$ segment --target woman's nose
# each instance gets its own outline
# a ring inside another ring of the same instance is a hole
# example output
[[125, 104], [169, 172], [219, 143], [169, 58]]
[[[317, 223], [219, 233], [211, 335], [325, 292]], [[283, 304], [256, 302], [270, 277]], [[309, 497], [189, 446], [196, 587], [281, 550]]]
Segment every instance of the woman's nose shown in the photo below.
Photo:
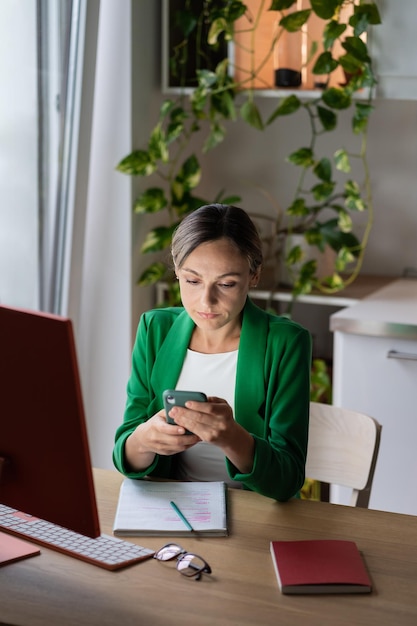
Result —
[[203, 288], [202, 301], [205, 304], [209, 305], [215, 303], [217, 298], [216, 295], [216, 291], [214, 286], [208, 286]]

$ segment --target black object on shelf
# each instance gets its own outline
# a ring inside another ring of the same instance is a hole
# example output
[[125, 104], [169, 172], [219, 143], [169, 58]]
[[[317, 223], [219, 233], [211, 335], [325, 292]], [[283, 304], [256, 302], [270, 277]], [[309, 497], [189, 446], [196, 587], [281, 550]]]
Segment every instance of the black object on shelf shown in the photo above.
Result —
[[280, 87], [299, 87], [301, 84], [301, 72], [294, 70], [285, 68], [275, 69], [275, 86]]

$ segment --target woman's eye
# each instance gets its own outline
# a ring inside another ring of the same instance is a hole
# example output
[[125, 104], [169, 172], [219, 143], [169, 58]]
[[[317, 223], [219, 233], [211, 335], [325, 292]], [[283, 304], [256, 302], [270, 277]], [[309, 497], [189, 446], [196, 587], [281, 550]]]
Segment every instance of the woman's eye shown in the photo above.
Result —
[[220, 285], [220, 287], [225, 288], [232, 288], [237, 284], [234, 282], [232, 283], [224, 283]]
[[185, 281], [187, 284], [196, 285], [198, 284], [198, 281], [197, 280], [187, 279]]

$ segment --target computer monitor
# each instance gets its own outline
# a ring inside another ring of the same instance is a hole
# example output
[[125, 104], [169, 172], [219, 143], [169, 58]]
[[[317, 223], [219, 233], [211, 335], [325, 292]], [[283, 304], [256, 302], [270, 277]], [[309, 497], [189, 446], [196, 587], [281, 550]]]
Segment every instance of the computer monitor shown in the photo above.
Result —
[[44, 519], [91, 537], [98, 537], [100, 532], [81, 388], [72, 323], [69, 319], [55, 315], [0, 306], [0, 502], [30, 515]]

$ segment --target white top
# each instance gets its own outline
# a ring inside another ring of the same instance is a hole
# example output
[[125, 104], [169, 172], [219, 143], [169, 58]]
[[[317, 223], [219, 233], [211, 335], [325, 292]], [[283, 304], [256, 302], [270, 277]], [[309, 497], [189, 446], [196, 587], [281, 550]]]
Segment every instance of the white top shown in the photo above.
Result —
[[[208, 354], [196, 352], [188, 349], [176, 387], [178, 390], [197, 391], [203, 392], [208, 396], [214, 396], [225, 399], [232, 408], [234, 414], [234, 399], [237, 361], [238, 351], [215, 354]], [[205, 481], [225, 481], [230, 487], [241, 487], [241, 483], [231, 480], [226, 470], [224, 453], [216, 446], [205, 442], [201, 442], [179, 455], [179, 461], [176, 478], [180, 480]]]

